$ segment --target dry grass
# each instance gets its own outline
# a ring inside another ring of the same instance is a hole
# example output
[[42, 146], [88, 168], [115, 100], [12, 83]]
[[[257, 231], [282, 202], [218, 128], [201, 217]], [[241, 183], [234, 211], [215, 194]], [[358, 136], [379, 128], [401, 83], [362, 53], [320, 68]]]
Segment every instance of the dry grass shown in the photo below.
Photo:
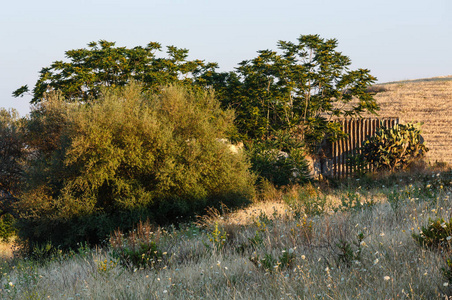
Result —
[[452, 102], [452, 76], [400, 82], [381, 85], [387, 90], [374, 95], [381, 109], [379, 113], [380, 117], [398, 117], [402, 123], [413, 122], [423, 122], [423, 136], [427, 145], [430, 149], [427, 158], [433, 163], [437, 161], [452, 164]]
[[[156, 269], [128, 269], [121, 266], [108, 248], [88, 251], [83, 250], [69, 258], [58, 256], [43, 264], [25, 260], [15, 260], [3, 264], [0, 298], [5, 299], [438, 299], [452, 294], [452, 288], [443, 285], [446, 281], [440, 269], [445, 266], [445, 253], [423, 249], [417, 245], [411, 235], [428, 222], [428, 218], [452, 218], [452, 203], [451, 188], [437, 185], [437, 177], [434, 173], [419, 180], [409, 177], [393, 180], [391, 185], [369, 187], [363, 180], [343, 185], [336, 189], [320, 190], [312, 186], [305, 188], [294, 188], [279, 195], [276, 202], [257, 203], [245, 210], [224, 215], [212, 210], [209, 215], [197, 222], [203, 226], [188, 224], [183, 228], [168, 228], [162, 231], [158, 241], [158, 248], [165, 253], [160, 266]], [[221, 248], [208, 240], [216, 226], [228, 238]], [[344, 245], [349, 245], [352, 250], [348, 257], [343, 255]], [[361, 244], [357, 236], [363, 234]], [[270, 255], [273, 260], [262, 260]], [[395, 203], [394, 195], [400, 196]]]

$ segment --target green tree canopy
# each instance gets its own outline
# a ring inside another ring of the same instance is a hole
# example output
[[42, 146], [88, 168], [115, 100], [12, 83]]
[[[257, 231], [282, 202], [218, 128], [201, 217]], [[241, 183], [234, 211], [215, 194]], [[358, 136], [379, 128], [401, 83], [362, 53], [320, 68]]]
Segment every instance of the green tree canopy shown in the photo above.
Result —
[[233, 111], [222, 109], [212, 93], [169, 85], [157, 94], [142, 92], [142, 86], [132, 83], [124, 87], [105, 89], [94, 103], [68, 103], [56, 94], [48, 96], [36, 106], [28, 125], [51, 133], [51, 138], [41, 140], [39, 136], [31, 134], [35, 151], [27, 169], [27, 185], [16, 208], [21, 212], [19, 235], [24, 239], [33, 242], [43, 242], [50, 240], [59, 245], [72, 246], [81, 241], [99, 242], [116, 228], [130, 229], [139, 219], [162, 223], [177, 222], [176, 217], [185, 217], [200, 213], [208, 206], [218, 206], [220, 202], [232, 207], [249, 202], [254, 196], [254, 177], [249, 171], [249, 165], [243, 153], [233, 154], [226, 145], [216, 139], [226, 136], [233, 125]]
[[[66, 51], [66, 57], [68, 61], [55, 61], [48, 67], [44, 67], [40, 72], [40, 76], [33, 89], [31, 102], [36, 103], [42, 100], [45, 93], [60, 90], [67, 101], [87, 101], [99, 97], [100, 88], [104, 86], [125, 86], [131, 79], [142, 82], [145, 89], [154, 91], [161, 87], [170, 83], [188, 84], [193, 82], [195, 78], [207, 70], [215, 68], [217, 64], [209, 63], [205, 64], [202, 60], [187, 60], [188, 50], [171, 46], [167, 47], [167, 58], [157, 57], [156, 53], [162, 50], [160, 43], [152, 42], [145, 47], [138, 46], [130, 49], [125, 47], [116, 47], [114, 42], [102, 40], [98, 42], [90, 42], [87, 48]], [[12, 93], [16, 98], [30, 91], [26, 84]]]
[[19, 117], [18, 113], [15, 109], [7, 110], [1, 107], [0, 112], [0, 193], [6, 193], [10, 195], [17, 194], [22, 179], [23, 171], [23, 161], [25, 154], [25, 142], [23, 136], [23, 128], [24, 122]]
[[258, 56], [254, 59], [242, 61], [235, 72], [225, 73], [205, 73], [202, 78], [206, 84], [215, 87], [223, 105], [235, 108], [237, 117], [236, 124], [240, 132], [246, 137], [253, 138], [265, 138], [280, 130], [288, 130], [296, 133], [302, 139], [311, 144], [315, 144], [322, 140], [327, 135], [333, 138], [341, 137], [341, 131], [337, 124], [328, 122], [335, 117], [356, 117], [365, 111], [373, 113], [378, 109], [376, 102], [366, 90], [376, 80], [367, 69], [349, 70], [351, 61], [348, 57], [337, 51], [337, 39], [323, 39], [316, 35], [301, 35], [296, 43], [282, 41], [278, 42], [279, 51], [266, 50], [258, 51]]
[[[376, 80], [367, 69], [350, 70], [351, 60], [337, 50], [337, 39], [324, 39], [317, 35], [301, 35], [296, 43], [283, 41], [278, 42], [278, 51], [268, 50], [260, 50], [256, 58], [242, 61], [233, 72], [216, 72], [217, 64], [196, 60], [187, 60], [188, 50], [171, 46], [167, 47], [167, 58], [158, 58], [155, 53], [162, 50], [159, 43], [150, 43], [145, 47], [135, 47], [131, 49], [123, 47], [115, 47], [115, 43], [105, 41], [93, 42], [88, 45], [88, 49], [72, 50], [65, 52], [69, 62], [57, 61], [41, 70], [41, 75], [34, 88], [32, 103], [40, 102], [46, 92], [59, 90], [67, 101], [87, 101], [98, 98], [102, 86], [123, 86], [132, 80], [141, 81], [145, 90], [156, 91], [161, 87], [169, 83], [188, 84], [203, 88], [213, 87], [224, 108], [232, 107], [236, 112], [235, 123], [242, 139], [265, 139], [273, 136], [275, 132], [283, 130], [304, 141], [313, 149], [327, 136], [331, 139], [336, 139], [345, 135], [339, 125], [330, 120], [340, 117], [358, 117], [364, 112], [375, 113], [378, 109], [376, 102], [366, 90]], [[28, 86], [23, 86], [14, 92], [14, 96], [19, 96], [28, 91]]]

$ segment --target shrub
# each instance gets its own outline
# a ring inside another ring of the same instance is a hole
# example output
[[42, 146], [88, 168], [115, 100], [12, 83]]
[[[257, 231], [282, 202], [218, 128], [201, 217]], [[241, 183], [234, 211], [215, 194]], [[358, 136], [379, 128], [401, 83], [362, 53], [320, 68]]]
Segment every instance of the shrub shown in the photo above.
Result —
[[131, 231], [128, 235], [124, 235], [120, 230], [116, 230], [109, 240], [112, 251], [112, 256], [118, 260], [121, 265], [130, 269], [139, 268], [157, 268], [163, 264], [163, 255], [168, 253], [160, 251], [158, 244], [162, 231], [158, 228], [153, 228], [148, 221], [144, 223], [140, 221], [137, 226], [137, 228]]
[[338, 251], [337, 256], [337, 261], [338, 267], [343, 262], [347, 267], [351, 267], [353, 262], [356, 261], [360, 262], [362, 253], [362, 243], [364, 239], [364, 234], [361, 232], [356, 235], [356, 241], [349, 242], [345, 240], [340, 240], [336, 245]]
[[36, 147], [35, 156], [28, 169], [28, 186], [18, 206], [23, 216], [18, 222], [21, 238], [35, 242], [51, 240], [53, 244], [68, 247], [75, 246], [77, 242], [99, 243], [118, 227], [128, 232], [139, 220], [149, 220], [161, 223], [175, 223], [182, 217], [189, 217], [202, 212], [208, 206], [219, 206], [221, 202], [230, 207], [246, 204], [254, 197], [254, 177], [249, 170], [249, 164], [243, 154], [231, 152], [226, 145], [216, 140], [227, 135], [229, 130], [233, 130], [233, 112], [221, 110], [212, 92], [195, 92], [175, 86], [166, 87], [160, 94], [144, 94], [139, 85], [133, 83], [120, 89], [105, 89], [102, 97], [95, 102], [86, 104], [67, 104], [58, 99], [49, 99], [38, 105], [29, 124], [31, 133], [35, 128], [53, 128], [52, 139], [32, 142]]
[[14, 228], [15, 218], [10, 214], [6, 214], [0, 217], [0, 237], [1, 241], [6, 242], [8, 242], [10, 238], [14, 236], [15, 234], [15, 226]]
[[283, 132], [280, 132], [271, 139], [262, 141], [257, 140], [252, 143], [248, 144], [248, 153], [250, 157], [252, 168], [261, 178], [267, 180], [276, 186], [305, 183], [310, 179], [309, 165], [305, 157], [305, 152], [303, 144], [298, 142], [287, 134]]
[[7, 110], [3, 108], [0, 108], [0, 199], [6, 197], [10, 197], [19, 193], [22, 179], [23, 181], [23, 160], [26, 154], [23, 133], [24, 120], [19, 118], [18, 112], [14, 110]]
[[388, 90], [385, 86], [379, 85], [373, 85], [369, 87], [366, 90], [367, 93], [374, 95], [379, 93], [388, 91]]
[[421, 231], [419, 234], [412, 233], [413, 237], [419, 245], [427, 248], [434, 249], [450, 249], [452, 241], [452, 218], [447, 222], [440, 218], [432, 221], [429, 217], [428, 227], [422, 226]]
[[422, 142], [421, 133], [420, 128], [421, 124], [409, 124], [397, 124], [392, 128], [380, 127], [375, 134], [364, 141], [357, 159], [358, 161], [362, 160], [366, 164], [370, 164], [377, 170], [387, 170], [394, 171], [404, 169], [411, 165], [414, 162], [419, 160], [424, 157], [428, 149]]

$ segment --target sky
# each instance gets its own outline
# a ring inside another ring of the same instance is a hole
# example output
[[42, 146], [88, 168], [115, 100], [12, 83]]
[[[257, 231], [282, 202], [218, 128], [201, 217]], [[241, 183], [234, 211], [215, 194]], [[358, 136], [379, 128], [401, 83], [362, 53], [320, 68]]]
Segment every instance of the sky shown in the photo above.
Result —
[[145, 46], [150, 42], [159, 42], [165, 47], [171, 45], [189, 50], [189, 59], [201, 59], [207, 62], [218, 62], [221, 71], [233, 71], [240, 61], [255, 58], [258, 50], [271, 49], [275, 51], [278, 40], [295, 42], [300, 35], [317, 34], [326, 39], [334, 38], [338, 40], [338, 50], [351, 59], [351, 69], [365, 68], [378, 78], [378, 83], [452, 75], [452, 0], [381, 0], [377, 1], [355, 0], [230, 0], [226, 1], [210, 0], [40, 0], [17, 0], [3, 2], [0, 13], [0, 107], [15, 108], [23, 117], [29, 112], [31, 96], [12, 98], [12, 92], [26, 83], [32, 89], [39, 76], [39, 71], [57, 60], [64, 60], [66, 50], [85, 48], [89, 42], [103, 40], [116, 42], [116, 46], [134, 47]]

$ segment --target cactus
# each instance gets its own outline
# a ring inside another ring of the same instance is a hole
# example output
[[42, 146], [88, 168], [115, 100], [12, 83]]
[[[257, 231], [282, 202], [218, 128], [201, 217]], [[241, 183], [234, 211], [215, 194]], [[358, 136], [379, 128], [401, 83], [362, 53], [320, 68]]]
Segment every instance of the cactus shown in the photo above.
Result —
[[397, 124], [392, 128], [380, 127], [375, 134], [364, 141], [358, 155], [359, 159], [368, 164], [373, 166], [375, 170], [389, 170], [393, 171], [405, 169], [415, 161], [424, 157], [428, 149], [422, 142], [420, 126], [423, 124], [419, 123], [416, 124], [409, 123], [405, 124]]

